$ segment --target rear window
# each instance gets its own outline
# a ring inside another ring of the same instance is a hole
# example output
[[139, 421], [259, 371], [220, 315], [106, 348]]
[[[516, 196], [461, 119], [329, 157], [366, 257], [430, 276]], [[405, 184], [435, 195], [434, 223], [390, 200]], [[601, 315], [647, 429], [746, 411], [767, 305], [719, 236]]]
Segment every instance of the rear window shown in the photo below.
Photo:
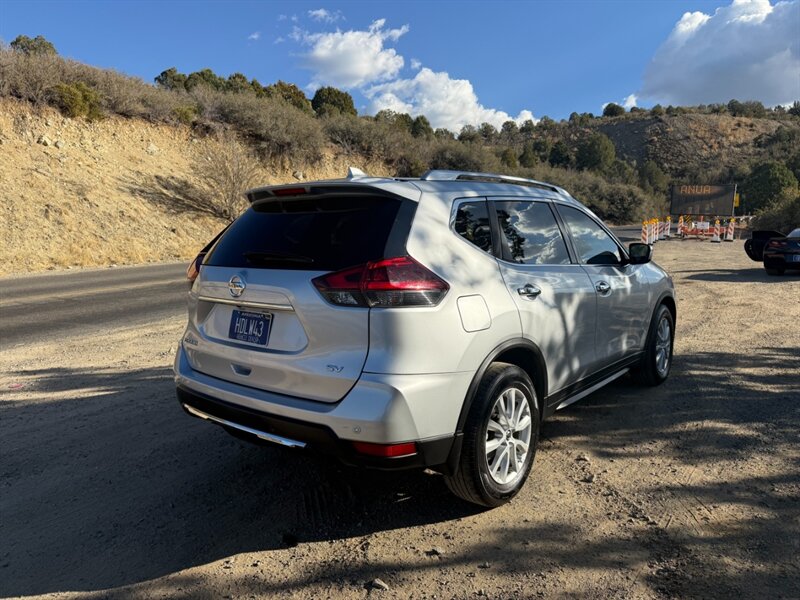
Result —
[[211, 250], [204, 263], [211, 266], [308, 270], [337, 270], [386, 257], [388, 253], [402, 253], [410, 225], [411, 202], [386, 197], [323, 197], [312, 198], [272, 200], [256, 203], [234, 222]]

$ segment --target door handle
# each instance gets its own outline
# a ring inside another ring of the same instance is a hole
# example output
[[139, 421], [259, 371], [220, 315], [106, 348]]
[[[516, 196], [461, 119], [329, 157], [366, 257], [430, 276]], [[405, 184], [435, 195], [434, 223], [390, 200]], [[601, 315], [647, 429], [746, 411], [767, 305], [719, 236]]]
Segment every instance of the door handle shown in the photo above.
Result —
[[597, 292], [604, 295], [610, 293], [611, 289], [610, 285], [606, 282], [605, 281], [601, 281], [596, 284], [596, 288]]
[[526, 298], [530, 299], [534, 299], [541, 294], [542, 290], [538, 286], [531, 284], [527, 284], [517, 290], [518, 294]]

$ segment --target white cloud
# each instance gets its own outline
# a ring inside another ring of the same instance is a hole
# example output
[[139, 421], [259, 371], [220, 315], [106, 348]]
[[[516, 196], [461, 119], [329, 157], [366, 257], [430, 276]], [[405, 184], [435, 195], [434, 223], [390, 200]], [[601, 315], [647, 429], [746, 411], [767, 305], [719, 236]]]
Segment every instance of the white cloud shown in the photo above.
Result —
[[331, 12], [323, 8], [314, 10], [309, 10], [307, 14], [312, 20], [329, 23], [333, 23], [344, 18], [340, 11]]
[[278, 21], [284, 21], [288, 19], [288, 16], [284, 14], [280, 14], [277, 18]]
[[665, 104], [691, 105], [704, 103], [725, 102], [733, 98], [744, 100], [759, 100], [768, 105], [784, 104], [800, 98], [800, 38], [798, 24], [800, 20], [800, 0], [783, 1], [771, 4], [769, 0], [734, 0], [730, 5], [719, 8], [711, 15], [700, 12], [685, 13], [653, 58], [645, 71], [644, 84], [639, 96]]
[[487, 108], [480, 104], [470, 81], [465, 79], [452, 79], [447, 72], [435, 72], [428, 68], [422, 68], [413, 79], [399, 79], [370, 87], [363, 92], [371, 101], [369, 109], [373, 113], [386, 108], [415, 115], [424, 114], [434, 127], [445, 127], [457, 133], [465, 124], [477, 125], [483, 122], [488, 122], [499, 128], [505, 121], [512, 120], [521, 123], [529, 119], [534, 120], [533, 115], [529, 110], [522, 110], [516, 118], [503, 111]]
[[273, 43], [276, 44], [284, 43], [286, 41], [284, 37], [282, 36], [278, 36], [274, 41]]
[[404, 59], [392, 48], [384, 47], [386, 41], [395, 42], [409, 30], [408, 24], [396, 29], [385, 29], [385, 18], [373, 22], [366, 31], [362, 30], [339, 31], [313, 34], [296, 29], [290, 36], [297, 41], [301, 41], [310, 46], [309, 52], [303, 55], [305, 67], [313, 72], [313, 80], [309, 87], [314, 88], [326, 85], [347, 88], [359, 87], [376, 82], [389, 80], [397, 76], [404, 64]]
[[249, 40], [256, 41], [260, 39], [261, 35], [262, 34], [258, 31], [257, 31], [250, 34], [247, 39]]
[[630, 110], [629, 109], [637, 106], [637, 102], [638, 98], [636, 94], [629, 94], [623, 101], [621, 105], [626, 109]]
[[419, 70], [421, 68], [422, 64], [418, 59], [412, 58], [410, 63], [411, 69], [415, 70]]

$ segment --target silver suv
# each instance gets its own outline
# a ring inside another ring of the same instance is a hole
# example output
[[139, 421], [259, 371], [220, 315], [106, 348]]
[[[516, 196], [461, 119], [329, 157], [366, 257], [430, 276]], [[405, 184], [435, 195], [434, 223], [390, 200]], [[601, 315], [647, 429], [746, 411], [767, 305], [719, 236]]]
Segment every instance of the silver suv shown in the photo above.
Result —
[[491, 174], [432, 171], [417, 179], [372, 178], [352, 168], [346, 179], [263, 187], [247, 192], [250, 207], [211, 245], [189, 294], [189, 322], [174, 364], [179, 401], [187, 413], [219, 424], [235, 436], [321, 450], [350, 464], [384, 468], [428, 467], [442, 472], [451, 491], [470, 502], [493, 507], [509, 500], [521, 489], [531, 468], [543, 419], [633, 369], [649, 386], [663, 383], [670, 371], [676, 311], [672, 279], [650, 260], [651, 247], [634, 242], [627, 250], [598, 218], [562, 189], [546, 183]]

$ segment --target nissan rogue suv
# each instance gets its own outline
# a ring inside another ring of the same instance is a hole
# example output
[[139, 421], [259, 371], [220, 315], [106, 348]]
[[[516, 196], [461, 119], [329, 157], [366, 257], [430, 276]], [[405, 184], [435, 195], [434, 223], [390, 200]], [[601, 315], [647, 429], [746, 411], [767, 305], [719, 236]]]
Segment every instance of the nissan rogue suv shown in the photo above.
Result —
[[237, 437], [332, 453], [348, 464], [382, 468], [427, 467], [441, 472], [453, 493], [473, 503], [494, 507], [513, 498], [523, 486], [533, 463], [542, 420], [631, 370], [646, 384], [659, 385], [670, 372], [676, 312], [672, 279], [650, 260], [651, 247], [634, 242], [626, 249], [597, 216], [563, 190], [547, 183], [492, 174], [432, 171], [417, 179], [374, 178], [352, 168], [346, 179], [264, 187], [248, 191], [249, 208], [209, 247], [189, 293], [189, 322], [174, 362], [178, 398], [186, 413], [218, 424]]

